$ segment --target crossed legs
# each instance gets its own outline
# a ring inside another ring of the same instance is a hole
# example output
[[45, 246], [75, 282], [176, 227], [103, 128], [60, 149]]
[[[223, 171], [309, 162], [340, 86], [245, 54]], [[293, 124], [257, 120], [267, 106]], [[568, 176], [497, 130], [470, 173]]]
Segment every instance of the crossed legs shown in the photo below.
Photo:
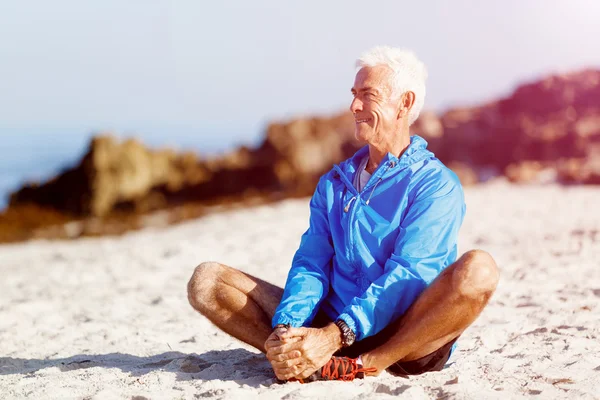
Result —
[[225, 332], [265, 353], [264, 343], [272, 332], [271, 321], [283, 294], [283, 289], [260, 279], [230, 267], [214, 262], [206, 262], [199, 265], [195, 270], [188, 284], [188, 299], [193, 308], [209, 319], [212, 323]]
[[[395, 332], [378, 347], [362, 355], [364, 367], [375, 367], [379, 373], [397, 361], [411, 361], [428, 355], [460, 335], [480, 314], [497, 286], [499, 275], [495, 262], [489, 254], [480, 250], [474, 250], [466, 253], [443, 271], [421, 295], [403, 316], [385, 329]], [[223, 331], [265, 353], [264, 343], [272, 331], [271, 320], [283, 294], [283, 289], [230, 267], [217, 263], [210, 262], [199, 264], [188, 284], [188, 297], [191, 305]]]

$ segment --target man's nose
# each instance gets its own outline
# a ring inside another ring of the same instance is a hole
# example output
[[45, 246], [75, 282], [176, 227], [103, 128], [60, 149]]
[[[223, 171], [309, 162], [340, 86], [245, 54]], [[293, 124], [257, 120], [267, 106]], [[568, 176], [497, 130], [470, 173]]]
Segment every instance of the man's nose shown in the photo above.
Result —
[[357, 98], [359, 97], [354, 97], [353, 101], [351, 103], [350, 107], [350, 111], [354, 114], [360, 111], [362, 111], [362, 102]]

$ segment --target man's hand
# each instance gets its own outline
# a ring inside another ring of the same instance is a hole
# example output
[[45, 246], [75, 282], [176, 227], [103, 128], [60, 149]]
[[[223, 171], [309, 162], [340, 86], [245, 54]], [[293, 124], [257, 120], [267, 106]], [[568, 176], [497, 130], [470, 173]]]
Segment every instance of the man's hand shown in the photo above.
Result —
[[267, 339], [264, 346], [266, 351], [266, 358], [270, 361], [276, 376], [281, 380], [286, 380], [284, 372], [286, 369], [294, 366], [301, 362], [300, 356], [300, 352], [296, 351], [292, 352], [285, 356], [279, 356], [276, 362], [270, 355], [273, 349], [281, 346], [287, 344], [293, 343], [301, 339], [296, 337], [283, 340], [281, 336], [286, 332], [288, 328], [276, 328]]
[[[267, 351], [267, 357], [271, 363], [278, 379], [285, 380], [293, 378], [300, 379], [305, 379], [325, 364], [337, 350], [341, 349], [341, 337], [339, 327], [332, 323], [324, 328], [290, 328], [286, 330], [275, 330], [264, 345]], [[275, 335], [276, 339], [272, 339]]]

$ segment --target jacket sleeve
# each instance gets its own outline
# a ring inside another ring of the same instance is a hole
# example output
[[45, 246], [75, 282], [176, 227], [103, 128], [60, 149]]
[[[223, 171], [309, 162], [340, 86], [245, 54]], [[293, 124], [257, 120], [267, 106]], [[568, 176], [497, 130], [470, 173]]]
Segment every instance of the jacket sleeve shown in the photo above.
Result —
[[360, 297], [355, 297], [339, 317], [355, 332], [357, 340], [361, 340], [378, 332], [405, 313], [407, 309], [444, 268], [457, 259], [457, 236], [465, 214], [465, 208], [463, 192], [457, 177], [441, 183], [425, 185], [415, 198], [400, 226], [393, 253], [386, 262], [383, 275], [373, 282]]
[[323, 189], [324, 180], [322, 177], [310, 202], [310, 213], [309, 228], [302, 236], [299, 248], [295, 254], [287, 279], [282, 299], [272, 319], [272, 326], [279, 324], [288, 324], [294, 327], [309, 326], [318, 311], [319, 304], [327, 295], [329, 288], [329, 277], [332, 259], [334, 253], [332, 240], [328, 222], [326, 200]]

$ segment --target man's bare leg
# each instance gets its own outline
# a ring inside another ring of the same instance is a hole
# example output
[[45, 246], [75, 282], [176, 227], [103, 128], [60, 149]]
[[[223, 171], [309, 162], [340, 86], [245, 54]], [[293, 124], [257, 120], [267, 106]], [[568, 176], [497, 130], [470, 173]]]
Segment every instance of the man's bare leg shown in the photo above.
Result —
[[433, 352], [460, 335], [479, 315], [495, 290], [499, 277], [498, 269], [492, 257], [484, 251], [474, 250], [466, 253], [453, 264], [445, 269], [423, 293], [400, 319], [387, 328], [397, 332], [388, 341], [375, 349], [362, 355], [363, 366], [377, 368], [377, 374], [396, 362], [416, 360]]
[[195, 270], [188, 284], [188, 298], [191, 305], [223, 331], [252, 346], [265, 353], [264, 344], [272, 331], [271, 320], [283, 294], [283, 289], [257, 278], [230, 267], [214, 262], [207, 262], [199, 265]]

